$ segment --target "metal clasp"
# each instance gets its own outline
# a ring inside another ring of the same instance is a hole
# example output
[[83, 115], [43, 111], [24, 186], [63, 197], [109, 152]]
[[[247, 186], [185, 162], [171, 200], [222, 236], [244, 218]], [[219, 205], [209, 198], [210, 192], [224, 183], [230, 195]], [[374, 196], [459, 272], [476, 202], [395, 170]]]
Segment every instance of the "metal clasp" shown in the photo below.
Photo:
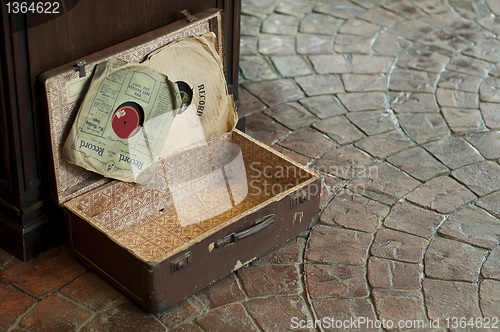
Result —
[[186, 17], [186, 18], [189, 22], [193, 22], [193, 21], [197, 20], [197, 18], [191, 14], [190, 13], [188, 10], [184, 10], [180, 12]]
[[85, 65], [86, 65], [86, 61], [83, 60], [76, 63], [77, 68], [78, 66], [79, 72], [79, 77], [81, 78], [86, 76]]

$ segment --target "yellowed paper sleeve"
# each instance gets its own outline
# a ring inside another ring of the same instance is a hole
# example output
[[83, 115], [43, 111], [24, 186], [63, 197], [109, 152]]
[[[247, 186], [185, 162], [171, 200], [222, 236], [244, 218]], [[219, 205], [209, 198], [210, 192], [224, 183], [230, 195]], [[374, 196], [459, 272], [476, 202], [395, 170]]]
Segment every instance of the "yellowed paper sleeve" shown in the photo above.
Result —
[[172, 43], [150, 54], [142, 64], [166, 75], [180, 86], [181, 94], [183, 94], [182, 87], [189, 90], [188, 104], [183, 112], [177, 112], [164, 148], [161, 154], [163, 158], [183, 148], [218, 135], [232, 131], [236, 125], [237, 119], [234, 102], [232, 96], [228, 94], [225, 75], [220, 57], [217, 51], [217, 44], [216, 35], [211, 32], [198, 37], [189, 37]]
[[85, 97], [63, 148], [63, 154], [70, 162], [107, 177], [129, 182], [147, 184], [152, 175], [175, 115], [175, 110], [181, 108], [181, 97], [176, 85], [165, 76], [146, 66], [135, 63], [127, 63], [118, 59], [114, 59], [96, 66], [90, 87]]

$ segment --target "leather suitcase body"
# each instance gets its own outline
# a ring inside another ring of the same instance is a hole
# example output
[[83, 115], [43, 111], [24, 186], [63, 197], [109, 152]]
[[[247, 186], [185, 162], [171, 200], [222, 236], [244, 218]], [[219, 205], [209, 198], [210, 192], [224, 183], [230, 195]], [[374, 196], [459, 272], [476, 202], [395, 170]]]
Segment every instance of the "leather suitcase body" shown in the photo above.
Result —
[[[175, 210], [169, 204], [159, 209], [155, 205], [161, 195], [163, 202], [169, 202], [169, 190], [148, 189], [137, 185], [104, 178], [69, 163], [61, 156], [62, 145], [77, 114], [81, 99], [76, 91], [84, 91], [90, 81], [80, 77], [85, 72], [87, 78], [97, 64], [115, 57], [123, 60], [140, 62], [151, 52], [182, 37], [199, 35], [213, 30], [218, 37], [219, 55], [224, 53], [222, 18], [220, 10], [210, 10], [194, 15], [196, 20], [189, 22], [185, 19], [83, 58], [86, 63], [77, 68], [74, 63], [46, 72], [40, 77], [47, 106], [47, 124], [50, 129], [49, 139], [54, 167], [51, 177], [53, 198], [64, 208], [68, 239], [74, 255], [148, 311], [156, 314], [163, 311], [306, 230], [316, 222], [321, 190], [319, 175], [237, 130], [210, 139], [208, 143], [227, 142], [235, 144], [240, 148], [247, 179], [248, 195], [230, 210], [188, 226], [182, 226], [175, 220]], [[146, 216], [139, 211], [152, 206]], [[120, 227], [125, 219], [128, 227]], [[188, 151], [195, 151], [197, 146]]]

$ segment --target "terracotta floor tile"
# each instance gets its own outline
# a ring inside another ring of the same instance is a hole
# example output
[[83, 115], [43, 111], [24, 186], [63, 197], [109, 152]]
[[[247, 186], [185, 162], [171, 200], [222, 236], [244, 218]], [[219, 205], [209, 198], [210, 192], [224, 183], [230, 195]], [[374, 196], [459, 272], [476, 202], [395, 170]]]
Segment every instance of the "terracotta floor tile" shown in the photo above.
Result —
[[439, 237], [435, 237], [431, 242], [425, 256], [425, 274], [430, 277], [434, 278], [459, 281], [476, 282], [479, 276], [479, 268], [485, 255], [485, 251], [464, 243]]
[[482, 317], [479, 309], [477, 285], [463, 282], [462, 282], [427, 279], [423, 281], [423, 286], [425, 301], [428, 311], [428, 318], [435, 319], [440, 318], [442, 321], [448, 317], [465, 317], [468, 319], [478, 317]]
[[500, 311], [500, 281], [495, 280], [491, 280], [487, 279], [489, 280], [484, 280], [481, 284], [481, 288], [480, 292], [481, 296], [480, 301], [480, 305], [483, 313], [485, 317], [496, 317]]
[[439, 233], [451, 238], [456, 239], [486, 249], [490, 249], [500, 240], [500, 220], [492, 216], [484, 210], [473, 205], [469, 205], [458, 211], [450, 215], [439, 229]]
[[396, 129], [396, 125], [394, 122], [390, 113], [386, 111], [381, 110], [379, 111], [373, 111], [359, 112], [349, 113], [345, 116], [355, 125], [368, 135], [374, 135], [379, 134], [390, 131]]
[[239, 104], [238, 113], [244, 114], [246, 116], [264, 110], [267, 106], [257, 98], [251, 94], [245, 89], [240, 86], [239, 89]]
[[85, 268], [74, 260], [67, 251], [61, 247], [57, 247], [44, 253], [27, 263], [23, 263], [17, 260], [11, 261], [2, 271], [1, 275], [4, 282], [8, 282], [35, 297], [40, 298], [65, 285], [77, 277], [85, 273]]
[[329, 328], [336, 326], [334, 321], [344, 321], [349, 318], [349, 322], [347, 331], [352, 330], [375, 331], [379, 331], [379, 329], [369, 325], [368, 320], [375, 321], [376, 318], [373, 307], [369, 300], [364, 298], [356, 298], [352, 299], [334, 299], [316, 300], [312, 302], [313, 307], [320, 319], [327, 318], [327, 324], [322, 326], [325, 328]]
[[375, 157], [379, 159], [383, 159], [390, 155], [394, 154], [400, 151], [404, 150], [413, 146], [414, 144], [401, 130], [396, 130], [385, 133], [368, 137], [361, 140], [355, 143], [354, 145]]
[[266, 254], [252, 263], [254, 265], [285, 265], [294, 264], [302, 262], [302, 253], [304, 249], [305, 239], [301, 237], [297, 237], [282, 245], [278, 248], [270, 253]]
[[360, 173], [346, 187], [358, 194], [359, 194], [385, 204], [392, 204], [421, 184], [420, 182], [414, 179], [405, 173], [394, 167], [384, 162], [382, 162], [371, 166]]
[[439, 113], [439, 108], [435, 95], [430, 93], [401, 92], [390, 92], [389, 94], [392, 107], [396, 113], [430, 113], [428, 112]]
[[278, 74], [273, 68], [271, 63], [265, 59], [259, 56], [252, 55], [244, 56], [242, 54], [240, 62], [240, 68], [243, 75], [246, 79], [253, 82], [258, 81], [262, 81], [275, 80], [279, 78]]
[[[405, 52], [399, 59], [397, 63], [397, 67], [403, 68], [420, 70], [424, 70], [427, 72], [436, 73], [440, 73], [444, 68], [450, 59], [449, 57], [442, 55], [431, 50], [424, 46], [419, 45], [417, 46], [407, 48]], [[433, 75], [429, 75], [430, 77], [434, 77]], [[428, 89], [427, 92], [431, 92]], [[418, 37], [418, 35], [414, 38]]]
[[292, 77], [296, 76], [309, 75], [313, 73], [313, 71], [309, 63], [302, 56], [296, 55], [288, 55], [286, 56], [272, 56], [271, 58], [279, 73], [284, 77]]
[[345, 116], [337, 116], [331, 118], [320, 121], [314, 123], [314, 127], [326, 134], [336, 142], [340, 144], [346, 144], [363, 138], [366, 136], [352, 124], [349, 121]]
[[197, 319], [198, 324], [204, 329], [209, 331], [220, 332], [230, 331], [239, 332], [248, 332], [259, 331], [255, 326], [251, 319], [247, 316], [245, 311], [240, 304], [233, 304], [214, 310]]
[[199, 326], [189, 323], [180, 326], [170, 331], [175, 332], [203, 332], [203, 331]]
[[264, 113], [275, 119], [282, 124], [289, 128], [293, 130], [297, 130], [302, 127], [308, 126], [312, 123], [318, 119], [306, 110], [303, 106], [296, 102], [286, 103], [282, 104], [266, 109]]
[[314, 158], [338, 146], [336, 143], [328, 139], [322, 134], [314, 129], [308, 128], [304, 128], [294, 132], [285, 138], [281, 140], [278, 144], [286, 148], [294, 151], [308, 156]]
[[12, 256], [4, 250], [0, 249], [0, 268], [5, 264], [14, 258]]
[[313, 168], [319, 171], [330, 174], [338, 178], [344, 179], [346, 180], [355, 177], [357, 173], [361, 171], [375, 162], [373, 158], [363, 151], [351, 145], [347, 145], [326, 153], [316, 161], [313, 164]]
[[261, 113], [257, 113], [250, 116], [246, 120], [246, 133], [254, 138], [267, 144], [271, 144], [275, 141], [284, 136], [291, 131], [268, 116]]
[[288, 35], [294, 35], [297, 31], [298, 26], [298, 22], [295, 18], [288, 15], [276, 14], [273, 13], [264, 20], [262, 24], [262, 32], [271, 34]]
[[484, 277], [493, 279], [500, 280], [500, 247], [497, 247], [491, 251], [490, 254], [486, 260], [482, 267], [482, 271], [481, 272]]
[[429, 153], [420, 147], [414, 147], [396, 154], [388, 158], [389, 162], [412, 176], [421, 181], [426, 181], [435, 176], [446, 173], [449, 169], [439, 162]]
[[93, 272], [89, 272], [78, 278], [68, 285], [61, 289], [61, 293], [73, 299], [95, 311], [102, 311], [112, 306], [121, 300], [127, 298], [113, 286]]
[[311, 319], [306, 306], [301, 297], [297, 296], [290, 297], [273, 297], [262, 299], [253, 299], [244, 303], [245, 307], [263, 329], [265, 332], [284, 331], [289, 330], [291, 326], [293, 317], [296, 317], [299, 321]]
[[301, 2], [295, 2], [291, 3], [280, 3], [276, 8], [277, 12], [285, 14], [299, 18], [301, 18], [306, 14], [311, 12], [314, 6], [314, 4]]
[[484, 160], [484, 159], [470, 144], [460, 137], [452, 137], [454, 138], [445, 139], [429, 143], [422, 146], [444, 164], [452, 169], [458, 168], [468, 164], [478, 162]]
[[395, 13], [400, 16], [408, 19], [410, 18], [414, 18], [419, 17], [425, 14], [424, 12], [419, 9], [419, 8], [407, 1], [403, 1], [399, 3], [398, 2], [389, 4], [383, 5], [383, 7]]
[[407, 197], [408, 200], [426, 208], [434, 210], [441, 213], [449, 213], [461, 206], [475, 199], [475, 195], [465, 187], [449, 177], [442, 176], [427, 182], [409, 195]]
[[487, 211], [489, 213], [498, 218], [500, 218], [500, 192], [496, 192], [487, 195], [477, 200], [475, 204], [480, 207]]
[[169, 328], [172, 328], [189, 320], [200, 315], [203, 307], [201, 302], [195, 297], [192, 297], [185, 300], [160, 315], [159, 319], [163, 324]]
[[64, 299], [57, 295], [50, 295], [37, 304], [35, 308], [26, 315], [20, 323], [21, 326], [37, 332], [69, 331], [74, 331], [76, 330], [93, 315], [92, 311], [83, 308]]
[[308, 58], [312, 63], [315, 69], [318, 74], [329, 74], [336, 73], [336, 74], [349, 72], [349, 65], [347, 60], [344, 55], [338, 54], [329, 54], [325, 55], [310, 55]]
[[300, 32], [309, 33], [331, 35], [333, 35], [344, 22], [343, 20], [335, 18], [331, 16], [317, 13], [309, 13], [301, 21], [299, 30]]
[[336, 1], [332, 3], [320, 3], [315, 7], [315, 11], [331, 15], [338, 18], [347, 19], [351, 18], [361, 13], [365, 12], [364, 6], [358, 6], [352, 2], [346, 1]]
[[36, 303], [36, 300], [32, 297], [21, 292], [9, 286], [4, 284], [0, 284], [0, 330], [5, 331], [14, 324], [19, 316], [24, 313]]
[[373, 245], [371, 247], [371, 254], [378, 257], [411, 263], [419, 263], [422, 261], [424, 252], [428, 245], [428, 241], [422, 238], [405, 233], [384, 228], [377, 232]]
[[245, 295], [238, 286], [238, 282], [235, 276], [231, 274], [211, 286], [206, 288], [197, 295], [200, 301], [210, 308], [215, 308], [231, 303], [241, 301], [246, 299]]
[[398, 115], [401, 124], [408, 133], [410, 137], [418, 143], [422, 143], [441, 137], [449, 135], [450, 131], [446, 122], [441, 114], [431, 113], [403, 113]]
[[429, 239], [435, 234], [436, 230], [441, 224], [445, 218], [445, 216], [435, 212], [417, 206], [406, 202], [398, 202], [392, 207], [391, 211], [384, 221], [386, 227], [423, 237]]
[[381, 221], [389, 213], [389, 207], [376, 201], [369, 199], [345, 190], [341, 190], [335, 197], [330, 204], [326, 207], [321, 216], [321, 221], [327, 224], [343, 226], [349, 229], [359, 230], [370, 233], [374, 233], [379, 226]]
[[262, 101], [269, 106], [274, 106], [281, 103], [286, 102], [297, 100], [304, 97], [304, 94], [295, 81], [288, 79], [272, 81], [265, 82], [250, 83], [243, 83], [243, 86], [249, 90], [253, 94], [258, 97]]
[[295, 161], [300, 163], [304, 165], [308, 163], [312, 160], [312, 158], [297, 153], [293, 151], [287, 149], [279, 145], [275, 144], [276, 145], [272, 145], [272, 148], [290, 158]]
[[98, 315], [81, 330], [85, 332], [113, 332], [132, 331], [165, 332], [165, 327], [151, 315], [147, 314], [146, 312], [131, 301], [127, 301], [106, 311]]
[[483, 162], [463, 167], [453, 171], [451, 175], [460, 181], [472, 191], [478, 195], [481, 196], [491, 193], [500, 189], [500, 167], [497, 163], [490, 161], [483, 161]]
[[335, 266], [319, 264], [307, 264], [303, 267], [306, 278], [307, 291], [312, 299], [343, 298], [366, 297], [369, 293], [368, 288], [364, 279], [365, 271], [362, 266], [353, 266], [347, 265], [339, 266]]
[[346, 114], [346, 109], [335, 96], [329, 95], [320, 96], [310, 97], [299, 100], [302, 105], [312, 113], [318, 117], [318, 118], [323, 119], [342, 114]]
[[245, 290], [249, 297], [257, 297], [269, 295], [275, 295], [298, 294], [301, 290], [298, 271], [295, 266], [285, 265], [281, 266], [251, 266], [238, 271], [238, 274], [242, 281]]
[[341, 26], [338, 33], [345, 34], [364, 36], [368, 37], [369, 36], [373, 37], [378, 32], [381, 30], [381, 27], [378, 25], [370, 23], [366, 21], [355, 18], [351, 18]]
[[371, 286], [375, 288], [398, 289], [417, 290], [421, 290], [421, 284], [422, 266], [418, 264], [407, 263], [371, 256], [368, 262], [368, 279]]
[[372, 240], [372, 235], [367, 233], [322, 225], [317, 225], [311, 233], [311, 237], [307, 245], [305, 257], [306, 261], [333, 264], [365, 265], [368, 254], [368, 250]]
[[482, 154], [484, 158], [489, 159], [496, 159], [500, 158], [500, 144], [498, 144], [500, 141], [500, 132], [494, 131], [489, 132], [474, 134], [466, 137], [466, 140], [470, 143]]
[[379, 289], [377, 288], [372, 291], [376, 310], [382, 321], [384, 320], [394, 322], [394, 325], [388, 325], [388, 330], [398, 329], [397, 325], [401, 317], [405, 317], [405, 320], [418, 321], [423, 321], [422, 327], [427, 324], [427, 319], [423, 304], [424, 304], [421, 292], [415, 291], [406, 291], [390, 289]]

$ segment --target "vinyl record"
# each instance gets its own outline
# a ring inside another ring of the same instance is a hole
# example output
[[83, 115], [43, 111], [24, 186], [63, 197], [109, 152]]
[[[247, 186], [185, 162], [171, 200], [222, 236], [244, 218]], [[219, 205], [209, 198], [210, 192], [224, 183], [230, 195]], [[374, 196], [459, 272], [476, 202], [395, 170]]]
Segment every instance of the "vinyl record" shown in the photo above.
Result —
[[174, 83], [176, 83], [180, 93], [182, 100], [182, 106], [177, 112], [177, 114], [182, 114], [189, 106], [192, 102], [193, 96], [193, 91], [192, 89], [186, 82], [182, 81], [178, 81]]
[[112, 128], [116, 135], [122, 139], [126, 139], [131, 137], [137, 133], [143, 125], [144, 117], [144, 112], [139, 104], [132, 102], [127, 102], [122, 104], [117, 108], [113, 114], [112, 121]]
[[[202, 127], [206, 139], [232, 130], [236, 121], [234, 109], [234, 105], [228, 95], [225, 75], [222, 60], [218, 53], [217, 39], [215, 33], [207, 33], [201, 36], [180, 39], [150, 54], [143, 64], [165, 75], [171, 80], [177, 83], [181, 94], [189, 103]], [[182, 108], [176, 113], [180, 115], [188, 109]]]

